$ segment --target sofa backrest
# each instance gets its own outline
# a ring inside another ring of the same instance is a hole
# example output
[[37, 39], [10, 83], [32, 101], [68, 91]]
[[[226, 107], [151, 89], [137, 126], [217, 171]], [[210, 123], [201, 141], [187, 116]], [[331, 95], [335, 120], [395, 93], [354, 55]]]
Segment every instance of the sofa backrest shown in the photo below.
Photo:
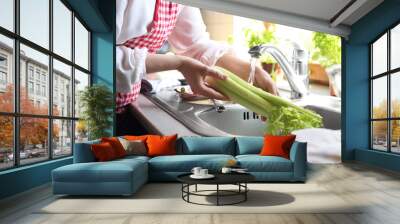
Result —
[[254, 137], [251, 136], [247, 137], [236, 137], [236, 155], [251, 154], [259, 154], [263, 146], [264, 140], [264, 138], [262, 137]]
[[77, 163], [94, 162], [96, 161], [94, 155], [91, 150], [91, 145], [100, 143], [100, 140], [92, 140], [94, 141], [90, 141], [79, 143], [75, 143], [74, 151], [73, 156], [73, 163]]
[[200, 154], [220, 154], [235, 155], [235, 139], [232, 137], [181, 137], [179, 141], [182, 141], [179, 143], [177, 143], [177, 154], [187, 154], [191, 155]]
[[[223, 154], [235, 156], [235, 155], [252, 154], [259, 154], [263, 145], [264, 138], [262, 137], [224, 137], [204, 137], [195, 136], [191, 137], [184, 137], [178, 138], [176, 144], [177, 154], [186, 154], [190, 155], [203, 154]], [[95, 162], [96, 160], [91, 150], [91, 144], [96, 144], [100, 143], [100, 140], [95, 140], [79, 143], [75, 143], [74, 153], [73, 158], [74, 163]]]

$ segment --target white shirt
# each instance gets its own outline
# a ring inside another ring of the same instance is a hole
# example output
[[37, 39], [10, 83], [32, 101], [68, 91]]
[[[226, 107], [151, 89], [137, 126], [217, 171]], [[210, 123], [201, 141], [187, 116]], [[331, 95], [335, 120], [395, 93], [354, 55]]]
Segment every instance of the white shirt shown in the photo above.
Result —
[[[147, 55], [147, 48], [138, 48], [132, 49], [121, 45], [128, 40], [146, 34], [153, 18], [156, 0], [116, 0], [116, 64], [116, 82], [117, 92], [121, 92], [125, 93], [131, 91], [131, 85], [141, 80], [146, 73], [145, 62]], [[204, 23], [199, 9], [180, 5], [178, 12], [178, 16], [175, 27], [168, 38], [169, 43], [173, 52], [178, 55], [187, 56], [196, 59], [209, 66], [213, 66], [220, 57], [231, 49], [226, 45], [210, 40], [209, 35], [206, 31], [206, 27]]]

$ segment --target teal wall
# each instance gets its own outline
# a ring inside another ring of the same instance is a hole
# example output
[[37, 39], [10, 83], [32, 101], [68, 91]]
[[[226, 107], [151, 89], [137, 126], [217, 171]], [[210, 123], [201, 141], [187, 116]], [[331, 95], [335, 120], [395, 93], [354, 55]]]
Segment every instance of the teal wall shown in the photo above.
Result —
[[[113, 57], [114, 47], [113, 40], [115, 39], [112, 33], [93, 33], [91, 38], [92, 44], [92, 74], [93, 72], [92, 82], [102, 84], [108, 86], [113, 93], [115, 93], [114, 76], [114, 55]], [[110, 135], [114, 135], [115, 131], [114, 125], [109, 128]], [[115, 115], [111, 118], [113, 121], [113, 125], [115, 122]], [[115, 97], [112, 98], [115, 100]]]
[[[114, 66], [114, 36], [115, 12], [115, 0], [65, 0], [78, 13], [81, 18], [90, 29], [92, 33], [91, 44], [92, 44], [91, 59], [92, 60], [91, 69], [93, 74], [92, 79], [93, 83], [101, 83], [107, 85], [115, 94], [114, 79], [115, 81]], [[72, 163], [72, 157], [49, 161], [42, 163], [26, 166], [0, 172], [0, 199], [16, 194], [47, 183], [51, 180], [51, 171], [56, 168], [62, 166]], [[114, 132], [113, 127], [110, 127], [110, 132]], [[115, 116], [111, 119], [115, 120]]]
[[369, 120], [369, 107], [370, 103], [369, 94], [369, 43], [385, 31], [394, 24], [400, 22], [400, 0], [386, 0], [376, 8], [361, 19], [351, 27], [351, 34], [347, 40], [343, 39], [342, 55], [343, 71], [342, 83], [343, 95], [343, 101], [342, 112], [343, 116], [342, 141], [342, 156], [343, 160], [355, 160], [360, 161], [385, 168], [395, 170], [399, 170], [400, 166], [399, 156], [370, 150], [369, 147], [369, 131], [370, 127]]
[[[115, 87], [115, 46], [115, 32], [111, 32], [115, 29], [115, 1], [99, 0], [97, 3], [97, 7], [99, 11], [104, 19], [108, 28], [107, 32], [100, 31], [92, 32], [92, 53], [91, 51], [92, 59], [92, 67], [93, 77], [92, 79], [93, 83], [99, 83], [108, 86], [114, 95], [116, 94]], [[112, 125], [109, 129], [110, 135], [115, 135], [116, 130], [115, 129], [116, 118], [114, 112], [114, 116], [111, 119], [113, 120]], [[115, 97], [112, 98], [115, 100]]]
[[47, 183], [51, 180], [51, 171], [56, 168], [62, 166], [67, 165], [72, 163], [72, 157], [57, 160], [47, 161], [43, 163], [35, 164], [1, 172], [0, 175], [1, 190], [0, 191], [0, 199], [16, 194]]

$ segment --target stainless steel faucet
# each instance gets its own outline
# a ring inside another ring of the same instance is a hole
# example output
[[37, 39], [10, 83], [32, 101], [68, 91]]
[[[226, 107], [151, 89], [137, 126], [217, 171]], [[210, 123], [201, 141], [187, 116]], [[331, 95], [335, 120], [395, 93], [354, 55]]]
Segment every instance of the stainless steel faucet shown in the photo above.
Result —
[[302, 98], [308, 94], [309, 90], [308, 62], [308, 54], [306, 50], [302, 48], [297, 44], [293, 43], [294, 48], [292, 58], [292, 63], [290, 63], [283, 53], [277, 47], [270, 45], [260, 45], [250, 48], [248, 52], [252, 58], [258, 58], [265, 53], [269, 53], [278, 63], [281, 67], [289, 83], [291, 90], [291, 98], [296, 99]]

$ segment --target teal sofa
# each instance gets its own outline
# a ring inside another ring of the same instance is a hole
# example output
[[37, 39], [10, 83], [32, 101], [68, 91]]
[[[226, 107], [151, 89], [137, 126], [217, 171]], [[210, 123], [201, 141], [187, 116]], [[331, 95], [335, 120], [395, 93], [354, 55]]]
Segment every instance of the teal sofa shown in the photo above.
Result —
[[81, 195], [132, 195], [142, 186], [149, 181], [153, 182], [176, 181], [176, 177], [181, 174], [190, 172], [193, 167], [199, 166], [208, 169], [212, 172], [217, 172], [230, 160], [236, 160], [241, 168], [247, 168], [250, 173], [254, 175], [257, 182], [304, 182], [306, 178], [307, 158], [307, 147], [306, 143], [295, 142], [292, 146], [289, 159], [272, 156], [262, 156], [258, 155], [263, 144], [263, 137], [182, 137], [177, 140], [176, 149], [178, 155], [153, 157], [139, 156], [128, 156], [121, 159], [105, 162], [96, 162], [95, 158], [90, 149], [90, 145], [99, 142], [95, 141], [75, 144], [74, 163], [52, 170], [52, 185], [54, 194]]

